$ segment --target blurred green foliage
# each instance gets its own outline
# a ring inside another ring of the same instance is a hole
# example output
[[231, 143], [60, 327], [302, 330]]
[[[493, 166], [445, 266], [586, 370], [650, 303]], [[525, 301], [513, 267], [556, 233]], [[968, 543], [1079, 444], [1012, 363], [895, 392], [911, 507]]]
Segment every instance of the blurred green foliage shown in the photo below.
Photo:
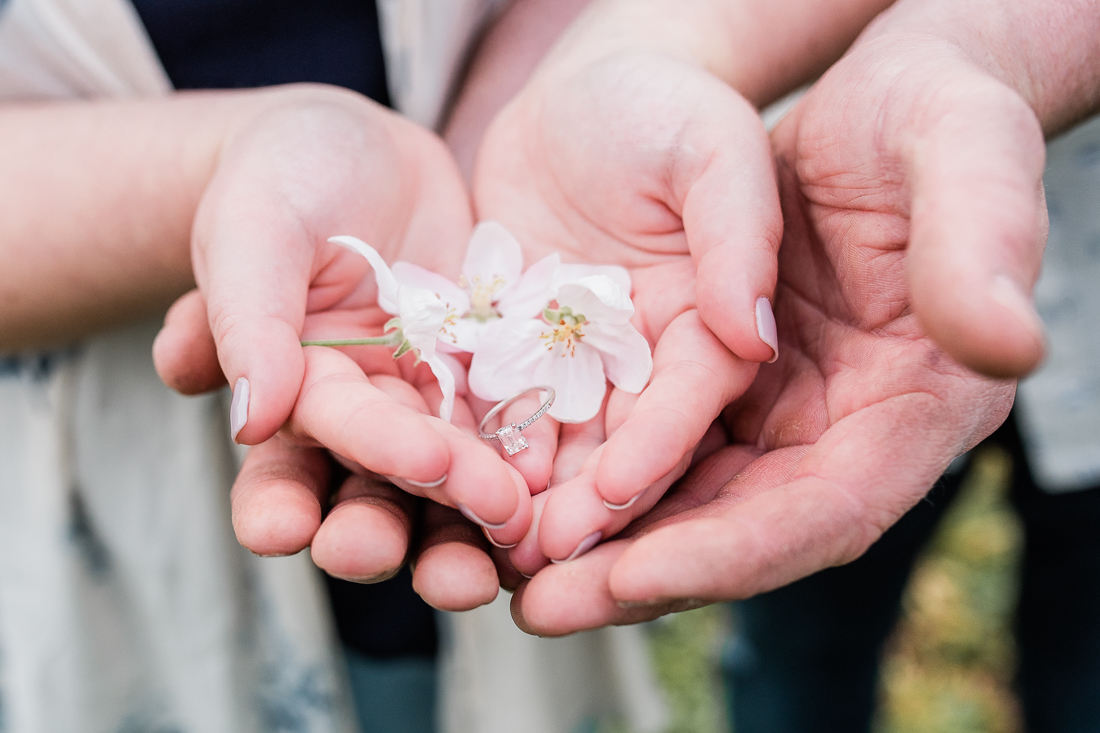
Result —
[[1018, 706], [1011, 690], [1015, 664], [1011, 625], [1016, 596], [1022, 537], [1020, 525], [1006, 498], [1010, 458], [1000, 449], [986, 448], [976, 454], [962, 491], [916, 566], [903, 600], [903, 616], [892, 638], [883, 663], [876, 733], [1015, 733], [1022, 730]]

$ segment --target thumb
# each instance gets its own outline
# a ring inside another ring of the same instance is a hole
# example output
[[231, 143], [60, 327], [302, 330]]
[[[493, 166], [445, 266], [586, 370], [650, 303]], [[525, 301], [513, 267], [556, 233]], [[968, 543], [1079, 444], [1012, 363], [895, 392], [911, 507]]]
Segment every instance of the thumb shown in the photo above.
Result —
[[231, 431], [236, 442], [252, 445], [268, 440], [288, 419], [304, 378], [305, 363], [299, 337], [304, 319], [315, 248], [302, 223], [267, 199], [254, 200], [249, 187], [214, 180], [196, 215], [193, 250], [196, 278], [205, 296], [209, 325], [222, 371], [232, 388]]
[[758, 114], [744, 99], [726, 87], [712, 97], [714, 114], [690, 127], [684, 145], [694, 149], [711, 151], [700, 171], [682, 165], [673, 170], [672, 188], [684, 191], [682, 217], [685, 233], [697, 269], [696, 298], [699, 312], [705, 324], [734, 354], [750, 362], [775, 361], [779, 352], [772, 302], [778, 272], [777, 258], [783, 226], [770, 143]]
[[1033, 369], [1044, 355], [1043, 328], [1029, 296], [1038, 274], [1046, 238], [1047, 220], [1042, 184], [1045, 150], [1041, 126], [1032, 110], [1011, 89], [976, 71], [950, 79], [949, 108], [934, 116], [924, 129], [917, 130], [909, 149], [902, 153], [910, 169], [913, 194], [907, 272], [913, 306], [925, 331], [954, 358], [974, 370], [995, 377], [1018, 377]]

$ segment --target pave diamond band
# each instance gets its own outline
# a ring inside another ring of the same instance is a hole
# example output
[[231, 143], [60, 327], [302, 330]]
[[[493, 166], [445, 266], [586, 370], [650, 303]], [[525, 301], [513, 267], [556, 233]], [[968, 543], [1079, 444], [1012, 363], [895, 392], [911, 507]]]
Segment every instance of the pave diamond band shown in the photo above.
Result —
[[[530, 388], [498, 403], [484, 415], [478, 427], [479, 436], [483, 439], [491, 441], [500, 441], [510, 457], [530, 446], [527, 441], [520, 433], [545, 414], [553, 404], [555, 397], [555, 392], [552, 387], [544, 385]], [[494, 433], [485, 432], [487, 424], [513, 402], [533, 392], [540, 392], [547, 393], [544, 401], [538, 410], [528, 418], [519, 424], [513, 422], [503, 426]]]

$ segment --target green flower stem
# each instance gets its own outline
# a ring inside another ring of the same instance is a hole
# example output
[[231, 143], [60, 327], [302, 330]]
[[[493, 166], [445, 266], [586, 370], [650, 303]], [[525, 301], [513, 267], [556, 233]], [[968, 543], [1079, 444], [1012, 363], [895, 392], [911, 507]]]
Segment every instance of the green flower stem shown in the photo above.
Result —
[[300, 341], [302, 346], [341, 346], [364, 345], [397, 345], [401, 342], [392, 335], [378, 337], [351, 339]]

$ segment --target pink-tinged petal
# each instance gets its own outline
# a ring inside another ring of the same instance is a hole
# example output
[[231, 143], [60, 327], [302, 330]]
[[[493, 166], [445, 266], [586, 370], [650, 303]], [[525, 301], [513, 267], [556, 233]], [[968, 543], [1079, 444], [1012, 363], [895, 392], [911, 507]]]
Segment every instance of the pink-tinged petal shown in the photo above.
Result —
[[567, 263], [560, 266], [554, 276], [551, 289], [556, 290], [564, 283], [587, 277], [602, 275], [609, 277], [617, 283], [628, 295], [631, 293], [632, 285], [630, 274], [625, 268], [615, 265], [603, 265], [579, 263]]
[[455, 377], [448, 365], [438, 356], [433, 356], [425, 361], [437, 379], [443, 398], [439, 408], [439, 417], [449, 423], [452, 417], [455, 398]]
[[449, 353], [441, 349], [436, 353], [436, 357], [449, 368], [455, 382], [455, 394], [458, 396], [465, 396], [468, 392], [467, 371], [464, 365], [457, 359]]
[[618, 388], [631, 393], [640, 393], [649, 381], [653, 367], [652, 354], [647, 340], [629, 323], [623, 324], [589, 323], [584, 328], [583, 343], [599, 351], [607, 377]]
[[378, 305], [388, 314], [397, 315], [399, 311], [398, 281], [380, 254], [372, 247], [361, 240], [351, 236], [342, 235], [329, 238], [328, 241], [342, 246], [363, 256], [369, 263], [374, 271], [378, 290]]
[[435, 354], [436, 344], [449, 309], [429, 290], [408, 286], [401, 286], [398, 291], [399, 303], [399, 315], [401, 319], [404, 336], [418, 351], [421, 359], [427, 360]]
[[522, 271], [523, 260], [521, 246], [514, 236], [502, 225], [494, 221], [483, 221], [476, 226], [471, 236], [462, 268], [463, 275], [472, 283], [475, 277], [480, 277], [483, 282], [490, 282], [499, 276], [508, 284], [516, 283]]
[[449, 342], [458, 350], [471, 353], [476, 351], [479, 341], [486, 328], [497, 320], [482, 321], [472, 318], [459, 318], [453, 326], [447, 325], [447, 331], [455, 337]]
[[628, 293], [617, 283], [605, 275], [596, 275], [565, 283], [558, 289], [556, 297], [559, 307], [569, 306], [575, 314], [583, 315], [590, 322], [617, 324], [628, 323], [634, 312], [634, 307]]
[[560, 255], [555, 253], [536, 261], [523, 275], [518, 282], [501, 291], [496, 306], [502, 316], [511, 317], [533, 318], [538, 316], [551, 300], [552, 284], [556, 272], [560, 266]]
[[549, 356], [543, 341], [539, 337], [546, 327], [544, 323], [535, 319], [503, 318], [489, 324], [482, 333], [471, 363], [468, 378], [470, 390], [481, 399], [495, 401], [508, 398], [536, 384], [534, 374], [539, 361]]
[[545, 357], [539, 360], [532, 385], [547, 384], [554, 387], [556, 393], [555, 402], [547, 414], [563, 423], [581, 423], [593, 419], [599, 411], [606, 391], [606, 379], [604, 375], [604, 367], [597, 350], [580, 342], [571, 353], [564, 352], [560, 344], [551, 352], [544, 351]]
[[408, 285], [425, 289], [437, 295], [444, 304], [455, 310], [456, 314], [460, 316], [469, 310], [470, 304], [468, 296], [465, 290], [444, 276], [409, 262], [400, 261], [393, 263], [392, 272], [400, 285]]

